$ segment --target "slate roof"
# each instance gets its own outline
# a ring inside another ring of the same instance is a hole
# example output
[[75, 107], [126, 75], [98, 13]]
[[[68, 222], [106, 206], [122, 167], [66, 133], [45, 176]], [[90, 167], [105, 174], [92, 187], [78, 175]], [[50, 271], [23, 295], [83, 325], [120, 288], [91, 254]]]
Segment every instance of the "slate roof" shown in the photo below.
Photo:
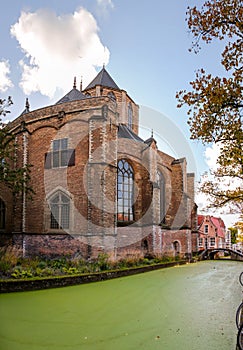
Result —
[[125, 125], [124, 124], [120, 124], [118, 128], [118, 138], [125, 138], [130, 139], [135, 141], [144, 143], [144, 140], [141, 138], [131, 130]]
[[89, 98], [89, 97], [84, 95], [84, 94], [74, 87], [74, 88], [58, 101], [57, 100], [56, 104], [60, 104], [63, 103], [77, 100], [81, 100]]
[[120, 90], [120, 89], [106, 70], [104, 66], [102, 69], [93, 80], [85, 89], [86, 90], [93, 88], [97, 85], [99, 85], [110, 88]]

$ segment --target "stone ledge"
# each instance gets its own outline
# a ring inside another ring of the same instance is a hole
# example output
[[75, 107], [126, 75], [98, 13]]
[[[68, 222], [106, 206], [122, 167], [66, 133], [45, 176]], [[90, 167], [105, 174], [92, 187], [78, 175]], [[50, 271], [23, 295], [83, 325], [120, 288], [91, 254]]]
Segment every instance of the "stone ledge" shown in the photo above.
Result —
[[21, 280], [0, 280], [0, 293], [18, 292], [47, 289], [50, 288], [54, 288], [84, 284], [88, 283], [101, 281], [127, 276], [133, 275], [146, 272], [174, 266], [186, 264], [189, 261], [183, 260], [178, 262], [162, 263], [158, 264], [120, 270], [112, 270], [103, 272], [70, 276], [63, 276], [40, 278]]

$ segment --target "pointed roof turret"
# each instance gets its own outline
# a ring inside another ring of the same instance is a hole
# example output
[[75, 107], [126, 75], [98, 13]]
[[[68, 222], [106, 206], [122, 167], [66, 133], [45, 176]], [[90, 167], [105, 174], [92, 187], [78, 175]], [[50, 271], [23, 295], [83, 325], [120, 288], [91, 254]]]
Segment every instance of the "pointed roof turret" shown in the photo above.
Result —
[[63, 97], [58, 101], [57, 100], [56, 104], [59, 104], [67, 102], [71, 102], [71, 101], [87, 99], [88, 97], [86, 96], [80, 91], [76, 88], [76, 77], [74, 77], [73, 89], [70, 91]]
[[153, 128], [152, 130], [151, 128], [151, 137], [144, 141], [144, 142], [150, 146], [153, 142], [157, 145], [157, 142], [154, 138]]
[[28, 98], [26, 98], [25, 108], [23, 112], [20, 114], [22, 115], [30, 112], [30, 106]]
[[76, 89], [76, 77], [74, 77], [74, 80], [73, 89]]
[[103, 67], [102, 69], [93, 80], [85, 89], [86, 90], [93, 88], [97, 85], [98, 85], [114, 89], [120, 90], [120, 89], [109, 74], [106, 70], [104, 66]]

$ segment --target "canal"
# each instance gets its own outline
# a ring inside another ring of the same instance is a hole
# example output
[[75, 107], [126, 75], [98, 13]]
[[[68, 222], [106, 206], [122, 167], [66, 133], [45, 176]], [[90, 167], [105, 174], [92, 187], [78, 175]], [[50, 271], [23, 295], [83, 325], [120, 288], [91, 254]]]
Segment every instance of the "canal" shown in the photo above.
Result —
[[0, 313], [1, 317], [0, 338], [0, 349], [5, 350], [103, 350], [154, 350], [158, 349], [167, 350], [235, 350], [236, 340], [235, 311], [242, 298], [242, 290], [237, 278], [243, 269], [242, 262], [222, 261], [206, 261], [200, 263], [190, 264], [102, 282], [56, 289], [29, 292], [5, 294], [0, 295]]

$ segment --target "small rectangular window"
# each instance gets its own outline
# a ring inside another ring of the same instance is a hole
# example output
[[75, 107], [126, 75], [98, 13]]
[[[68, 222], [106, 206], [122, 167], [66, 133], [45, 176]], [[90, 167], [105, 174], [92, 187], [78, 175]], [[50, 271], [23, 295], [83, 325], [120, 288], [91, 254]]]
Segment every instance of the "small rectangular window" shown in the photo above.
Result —
[[210, 239], [210, 246], [212, 247], [213, 246], [214, 248], [215, 244], [215, 239], [216, 238], [212, 237]]
[[204, 228], [204, 233], [208, 233], [208, 225], [205, 225]]

